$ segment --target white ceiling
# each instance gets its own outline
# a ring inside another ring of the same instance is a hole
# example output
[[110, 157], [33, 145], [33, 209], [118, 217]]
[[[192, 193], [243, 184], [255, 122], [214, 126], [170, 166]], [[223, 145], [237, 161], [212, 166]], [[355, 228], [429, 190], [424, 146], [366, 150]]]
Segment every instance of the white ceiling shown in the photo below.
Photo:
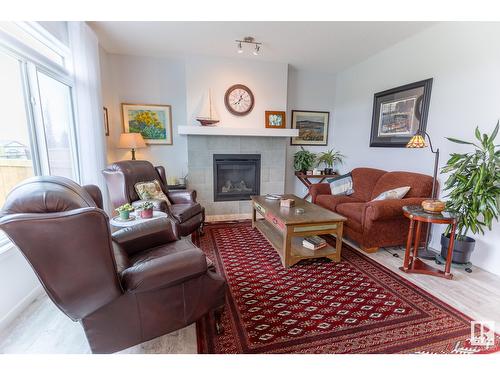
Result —
[[[433, 22], [113, 22], [88, 22], [97, 34], [101, 44], [109, 53], [161, 57], [182, 57], [190, 55], [202, 55], [237, 58], [287, 63], [299, 69], [307, 69], [335, 73], [361, 61], [431, 26]], [[261, 54], [257, 56], [252, 55], [250, 46], [244, 54], [237, 54], [235, 40], [251, 35], [258, 41], [263, 43]]]

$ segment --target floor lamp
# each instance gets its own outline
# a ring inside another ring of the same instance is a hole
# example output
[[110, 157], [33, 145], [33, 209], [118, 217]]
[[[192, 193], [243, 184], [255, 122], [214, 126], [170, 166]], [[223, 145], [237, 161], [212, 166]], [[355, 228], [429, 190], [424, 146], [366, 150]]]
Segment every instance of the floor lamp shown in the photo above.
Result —
[[[439, 160], [439, 149], [434, 150], [431, 139], [427, 132], [418, 133], [412, 137], [405, 147], [410, 148], [426, 148], [427, 146], [425, 139], [426, 136], [428, 140], [431, 152], [435, 155], [434, 168], [431, 198], [436, 200], [437, 192], [437, 176]], [[436, 253], [429, 249], [429, 242], [432, 224], [430, 222], [428, 225], [426, 237], [425, 248], [421, 252], [419, 249], [419, 257], [426, 259], [435, 259]]]

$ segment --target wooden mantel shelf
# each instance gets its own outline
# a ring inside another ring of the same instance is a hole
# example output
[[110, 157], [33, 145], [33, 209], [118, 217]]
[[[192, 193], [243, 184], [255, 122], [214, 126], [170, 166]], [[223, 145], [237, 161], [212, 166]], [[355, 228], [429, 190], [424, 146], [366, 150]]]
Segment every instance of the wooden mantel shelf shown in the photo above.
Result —
[[280, 129], [258, 128], [253, 128], [213, 126], [214, 127], [206, 126], [178, 126], [178, 135], [194, 135], [217, 136], [243, 136], [266, 137], [298, 137], [298, 129]]

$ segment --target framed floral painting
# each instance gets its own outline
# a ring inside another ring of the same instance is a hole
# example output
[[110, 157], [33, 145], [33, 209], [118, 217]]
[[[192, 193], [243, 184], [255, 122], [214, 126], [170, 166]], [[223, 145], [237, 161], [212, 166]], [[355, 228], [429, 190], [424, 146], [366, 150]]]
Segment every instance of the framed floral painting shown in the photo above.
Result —
[[158, 105], [138, 104], [122, 103], [122, 112], [124, 133], [140, 133], [147, 144], [173, 145], [172, 122], [172, 113], [170, 105]]

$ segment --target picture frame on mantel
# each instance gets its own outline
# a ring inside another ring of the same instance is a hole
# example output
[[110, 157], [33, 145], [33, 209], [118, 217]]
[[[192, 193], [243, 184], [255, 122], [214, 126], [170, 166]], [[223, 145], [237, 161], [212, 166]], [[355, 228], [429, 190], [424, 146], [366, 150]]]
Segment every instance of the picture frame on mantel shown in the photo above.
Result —
[[430, 102], [431, 93], [433, 78], [420, 81], [387, 90], [374, 94], [374, 99], [370, 140], [370, 147], [404, 147], [415, 134], [425, 132]]
[[283, 111], [265, 111], [265, 128], [279, 129], [286, 128], [286, 113]]
[[173, 145], [172, 120], [172, 109], [170, 105], [141, 104], [121, 103], [122, 111], [123, 129], [125, 133], [140, 133], [143, 137], [147, 145]]
[[329, 113], [330, 112], [297, 110], [292, 110], [292, 114], [291, 129], [299, 129], [299, 136], [291, 138], [290, 143], [291, 145], [304, 146], [302, 145], [313, 146], [326, 146], [328, 143]]

